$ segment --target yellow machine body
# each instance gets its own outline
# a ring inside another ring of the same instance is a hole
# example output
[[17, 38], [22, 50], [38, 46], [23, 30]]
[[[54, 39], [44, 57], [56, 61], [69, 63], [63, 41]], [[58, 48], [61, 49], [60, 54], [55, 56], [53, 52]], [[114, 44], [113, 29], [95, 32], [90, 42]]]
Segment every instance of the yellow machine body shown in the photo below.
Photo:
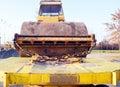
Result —
[[57, 57], [69, 55], [73, 57], [86, 57], [87, 55], [95, 45], [96, 42], [94, 34], [89, 35], [87, 29], [87, 28], [83, 22], [63, 22], [65, 21], [64, 14], [62, 6], [62, 2], [59, 0], [41, 0], [40, 4], [40, 8], [38, 13], [37, 22], [24, 22], [21, 29], [21, 33], [15, 35], [14, 42], [15, 47], [19, 52], [22, 57], [31, 56], [34, 54], [39, 54], [40, 56]]

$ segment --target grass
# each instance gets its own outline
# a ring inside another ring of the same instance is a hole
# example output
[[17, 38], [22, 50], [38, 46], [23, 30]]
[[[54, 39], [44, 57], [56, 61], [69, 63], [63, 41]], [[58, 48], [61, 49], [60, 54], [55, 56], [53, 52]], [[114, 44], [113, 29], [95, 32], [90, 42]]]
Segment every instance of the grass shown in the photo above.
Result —
[[120, 53], [120, 50], [92, 50], [92, 53]]

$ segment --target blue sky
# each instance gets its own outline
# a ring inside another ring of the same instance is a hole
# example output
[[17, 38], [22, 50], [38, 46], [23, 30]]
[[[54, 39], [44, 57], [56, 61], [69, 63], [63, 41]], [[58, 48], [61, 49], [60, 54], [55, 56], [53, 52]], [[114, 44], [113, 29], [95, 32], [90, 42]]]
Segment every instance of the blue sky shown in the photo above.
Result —
[[[97, 34], [96, 35], [96, 39], [99, 41], [100, 41], [105, 37], [107, 33], [106, 34], [104, 23], [109, 22], [111, 22], [111, 14], [116, 12], [119, 7], [120, 9], [120, 0], [62, 0], [63, 4], [63, 7], [66, 21], [69, 22], [84, 22], [86, 25], [90, 34], [93, 33]], [[25, 21], [36, 21], [37, 14], [39, 7], [40, 0], [10, 0], [1, 0], [0, 5], [0, 34], [2, 43], [13, 40], [14, 34], [15, 33], [20, 33], [21, 24]]]

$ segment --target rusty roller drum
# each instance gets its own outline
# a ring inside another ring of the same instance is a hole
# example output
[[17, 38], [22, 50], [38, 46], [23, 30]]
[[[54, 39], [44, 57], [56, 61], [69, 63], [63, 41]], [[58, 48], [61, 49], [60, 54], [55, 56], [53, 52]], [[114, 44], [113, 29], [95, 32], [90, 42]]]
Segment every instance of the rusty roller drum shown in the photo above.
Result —
[[69, 55], [73, 57], [86, 57], [87, 54], [90, 48], [93, 44], [92, 44], [93, 42], [91, 38], [94, 38], [94, 36], [88, 35], [88, 32], [86, 27], [84, 23], [80, 22], [76, 23], [70, 22], [71, 23], [59, 22], [53, 22], [49, 23], [45, 22], [24, 22], [22, 26], [21, 33], [22, 34], [16, 34], [14, 40], [16, 49], [19, 51], [20, 55], [24, 57], [29, 56], [31, 56], [36, 53], [37, 54], [39, 54], [41, 56], [47, 56], [51, 57], [54, 56], [59, 57], [67, 55]]
[[84, 36], [88, 35], [88, 32], [86, 27], [84, 23], [80, 23], [80, 22], [78, 23], [69, 22], [71, 23], [58, 22], [54, 23], [55, 22], [50, 23], [40, 22], [25, 22], [24, 24], [23, 22], [21, 33], [21, 35], [33, 35], [37, 36], [35, 35], [40, 36], [38, 35], [43, 36]]

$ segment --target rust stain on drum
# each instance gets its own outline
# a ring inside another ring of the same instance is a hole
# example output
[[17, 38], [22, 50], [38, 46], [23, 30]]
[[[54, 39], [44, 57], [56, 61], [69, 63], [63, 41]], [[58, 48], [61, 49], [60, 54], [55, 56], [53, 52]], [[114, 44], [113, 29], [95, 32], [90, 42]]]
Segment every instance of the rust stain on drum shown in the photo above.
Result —
[[49, 23], [32, 22], [24, 22], [22, 26], [21, 33], [21, 35], [38, 35], [42, 36], [42, 35], [46, 36], [44, 35], [49, 36], [81, 36], [88, 35], [88, 32], [86, 26], [85, 27], [84, 23], [80, 22], [76, 23], [78, 22], [74, 23], [73, 22], [67, 23], [68, 22], [63, 23], [65, 22], [59, 23], [55, 22], [51, 23], [47, 22]]

